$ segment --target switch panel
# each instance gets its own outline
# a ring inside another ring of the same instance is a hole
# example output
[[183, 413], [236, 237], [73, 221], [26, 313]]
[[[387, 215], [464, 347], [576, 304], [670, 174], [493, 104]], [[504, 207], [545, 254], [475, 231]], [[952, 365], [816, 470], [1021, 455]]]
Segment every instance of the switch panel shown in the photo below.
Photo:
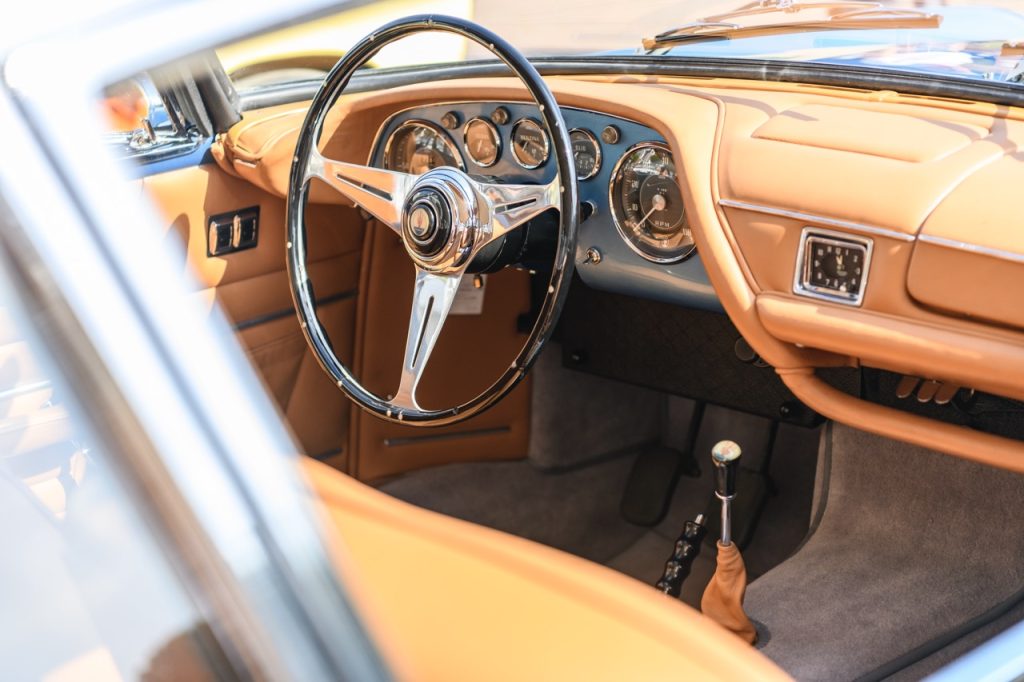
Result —
[[802, 234], [793, 287], [795, 294], [857, 306], [862, 303], [868, 277], [873, 245], [872, 239], [806, 226]]
[[208, 232], [207, 253], [209, 257], [220, 256], [256, 247], [258, 240], [259, 207], [255, 206], [213, 216], [208, 219]]

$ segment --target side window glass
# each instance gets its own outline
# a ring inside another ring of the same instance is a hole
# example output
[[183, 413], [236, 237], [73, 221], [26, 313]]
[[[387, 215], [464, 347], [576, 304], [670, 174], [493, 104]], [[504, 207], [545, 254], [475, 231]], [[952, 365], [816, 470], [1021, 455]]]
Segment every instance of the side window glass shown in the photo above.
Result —
[[4, 267], [0, 265], [0, 542], [4, 548], [0, 569], [0, 600], [5, 614], [0, 620], [0, 656], [5, 680], [230, 679], [236, 677], [175, 565], [174, 558], [143, 514], [139, 499], [100, 437], [87, 401], [73, 391], [34, 325], [45, 317], [25, 308]]

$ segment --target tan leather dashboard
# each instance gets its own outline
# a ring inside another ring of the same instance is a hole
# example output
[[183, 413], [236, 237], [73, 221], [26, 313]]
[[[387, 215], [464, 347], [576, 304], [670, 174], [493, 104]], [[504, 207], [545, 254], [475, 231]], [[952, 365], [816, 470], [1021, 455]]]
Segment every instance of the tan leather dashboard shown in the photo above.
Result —
[[[700, 255], [726, 312], [758, 353], [775, 368], [798, 397], [823, 414], [858, 427], [999, 466], [1024, 472], [1024, 444], [929, 421], [847, 396], [827, 387], [813, 372], [821, 367], [863, 364], [1024, 400], [1024, 309], [1014, 296], [1024, 278], [1024, 243], [1014, 191], [1024, 179], [1024, 158], [1017, 150], [1024, 137], [1024, 111], [990, 105], [872, 91], [719, 79], [641, 78], [629, 77], [548, 78], [559, 103], [631, 119], [660, 131], [673, 149], [688, 215]], [[447, 101], [524, 99], [524, 91], [512, 79], [481, 79], [431, 83], [343, 97], [327, 121], [322, 149], [326, 156], [364, 164], [377, 129], [390, 114], [408, 107]], [[214, 155], [225, 169], [279, 196], [285, 195], [292, 150], [306, 107], [300, 103], [251, 113], [215, 146]], [[859, 305], [809, 298], [793, 292], [802, 232], [811, 226], [871, 243], [872, 255]], [[327, 190], [312, 197], [314, 201], [341, 201]]]

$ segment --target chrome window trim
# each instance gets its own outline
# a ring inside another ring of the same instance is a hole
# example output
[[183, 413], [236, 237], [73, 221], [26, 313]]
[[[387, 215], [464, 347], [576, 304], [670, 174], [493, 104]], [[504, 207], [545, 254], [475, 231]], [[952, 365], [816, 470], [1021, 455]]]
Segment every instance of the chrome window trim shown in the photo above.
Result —
[[[95, 100], [104, 85], [132, 76], [140, 69], [302, 18], [314, 18], [344, 3], [308, 0], [283, 4], [273, 0], [226, 0], [216, 3], [185, 1], [129, 5], [91, 21], [81, 15], [92, 9], [81, 4], [73, 17], [56, 16], [46, 36], [8, 53], [0, 99], [0, 154], [18, 162], [0, 165], [0, 190], [28, 248], [12, 252], [25, 267], [53, 279], [45, 290], [68, 309], [80, 332], [76, 338], [53, 336], [68, 345], [67, 363], [72, 375], [102, 370], [109, 378], [101, 387], [123, 404], [125, 425], [134, 421], [159, 454], [142, 449], [132, 465], [142, 480], [164, 481], [180, 504], [167, 506], [171, 500], [151, 499], [150, 512], [169, 523], [188, 522], [198, 544], [180, 552], [232, 588], [225, 608], [238, 607], [238, 638], [271, 674], [280, 669], [289, 679], [386, 679], [388, 675], [335, 574], [321, 524], [294, 459], [296, 449], [222, 315], [203, 314], [176, 266], [182, 247], [164, 242], [156, 215], [105, 144]], [[177, 258], [158, 257], [176, 248]]]
[[769, 206], [736, 200], [722, 198], [717, 202], [721, 206], [792, 219], [797, 221], [817, 224], [840, 229], [860, 234], [885, 237], [906, 242], [911, 242], [915, 240], [915, 235], [848, 220], [834, 218], [806, 212]]

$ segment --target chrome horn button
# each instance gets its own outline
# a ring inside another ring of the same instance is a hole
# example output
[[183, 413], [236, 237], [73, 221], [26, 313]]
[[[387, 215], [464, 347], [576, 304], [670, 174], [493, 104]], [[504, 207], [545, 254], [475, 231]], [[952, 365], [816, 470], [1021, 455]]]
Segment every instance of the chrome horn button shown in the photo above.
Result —
[[427, 172], [416, 181], [403, 207], [401, 225], [401, 233], [406, 250], [419, 266], [429, 271], [439, 273], [458, 271], [466, 264], [473, 251], [480, 229], [478, 196], [471, 181], [457, 169], [442, 167]]
[[428, 259], [441, 253], [451, 238], [452, 228], [452, 212], [447, 200], [438, 190], [432, 187], [424, 187], [414, 191], [409, 197], [403, 217], [403, 234], [407, 246], [415, 256]]

